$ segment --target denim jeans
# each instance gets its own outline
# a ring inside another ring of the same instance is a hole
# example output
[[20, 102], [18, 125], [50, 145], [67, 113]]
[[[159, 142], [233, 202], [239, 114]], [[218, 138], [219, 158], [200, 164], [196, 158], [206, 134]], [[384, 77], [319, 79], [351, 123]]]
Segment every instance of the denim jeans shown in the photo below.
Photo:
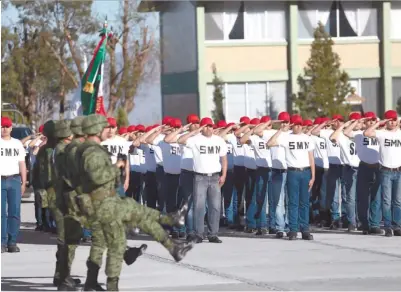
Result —
[[302, 232], [309, 232], [309, 201], [310, 197], [309, 186], [309, 182], [311, 179], [311, 169], [301, 171], [288, 170], [287, 175], [288, 206], [289, 228], [291, 232], [298, 232], [298, 228]]
[[1, 245], [15, 245], [17, 242], [17, 237], [19, 233], [20, 226], [21, 200], [21, 176], [11, 176], [13, 177], [1, 178], [1, 221]]
[[261, 167], [257, 167], [256, 190], [256, 195], [257, 213], [260, 214], [258, 219], [256, 221], [257, 228], [267, 228], [267, 223], [266, 208], [267, 200], [269, 203], [269, 224], [276, 220], [271, 216], [276, 213], [273, 211], [273, 207], [274, 203], [273, 204], [272, 189], [272, 172], [271, 168]]
[[34, 201], [35, 215], [36, 223], [37, 227], [42, 227], [43, 225], [43, 220], [42, 203], [42, 199], [40, 194], [38, 191], [34, 190]]
[[361, 224], [362, 230], [369, 230], [369, 228], [376, 228], [380, 227], [380, 223], [382, 216], [381, 206], [382, 206], [381, 196], [380, 173], [379, 166], [369, 165], [365, 163], [361, 162], [359, 166], [357, 177], [357, 184], [356, 188], [357, 208], [358, 218]]
[[156, 170], [156, 181], [157, 185], [158, 205], [158, 210], [161, 212], [165, 212], [166, 210], [165, 199], [164, 194], [165, 196], [163, 183], [164, 181], [164, 170], [163, 166], [159, 165], [157, 165]]
[[315, 166], [315, 181], [312, 190], [312, 203], [313, 203], [317, 202], [318, 206], [317, 207], [319, 211], [319, 212], [327, 210], [326, 209], [326, 190], [328, 170], [318, 166]]
[[199, 236], [203, 237], [204, 231], [204, 218], [205, 214], [206, 202], [207, 200], [208, 210], [208, 221], [208, 236], [217, 236], [219, 230], [221, 199], [221, 192], [219, 184], [219, 174], [215, 174], [211, 176], [203, 175], [194, 173], [194, 192], [193, 196], [194, 204], [194, 225], [195, 233]]
[[178, 206], [180, 207], [184, 201], [188, 203], [188, 212], [186, 216], [186, 220], [185, 229], [179, 231], [186, 231], [187, 235], [194, 234], [193, 209], [194, 211], [193, 200], [193, 186], [194, 172], [182, 169], [179, 180], [179, 193], [178, 198], [182, 200], [182, 202], [178, 202]]
[[[341, 198], [343, 199], [342, 208], [342, 212], [343, 210], [345, 198], [345, 186], [343, 178], [343, 165], [334, 165], [330, 164], [327, 176], [326, 193], [326, 210], [330, 210], [331, 216], [332, 221], [340, 221], [340, 189], [341, 191]], [[347, 213], [344, 210], [343, 214]]]
[[357, 178], [358, 168], [349, 166], [350, 165], [345, 165], [343, 169], [343, 178], [345, 186], [345, 194], [346, 198], [344, 203], [346, 211], [347, 217], [348, 222], [353, 225], [356, 226], [356, 202], [355, 204], [356, 198], [356, 194]]
[[247, 180], [246, 169], [244, 166], [240, 166], [234, 165], [234, 190], [237, 200], [237, 205], [236, 207], [237, 213], [235, 214], [234, 221], [235, 224], [240, 224], [241, 219], [244, 214], [244, 210], [241, 206], [243, 199], [243, 194], [245, 189], [245, 185]]
[[284, 232], [286, 223], [285, 216], [286, 216], [285, 207], [285, 201], [287, 190], [287, 174], [286, 170], [272, 169], [272, 190], [273, 201], [270, 208], [269, 205], [269, 218], [271, 218], [270, 225], [271, 229], [275, 228], [277, 231]]
[[233, 170], [227, 170], [226, 179], [224, 184], [221, 189], [224, 200], [224, 210], [225, 216], [228, 222], [228, 224], [233, 224], [234, 222], [234, 218], [237, 213], [237, 201], [234, 202], [234, 174]]
[[143, 193], [143, 189], [142, 185], [143, 185], [142, 177], [142, 173], [134, 171], [130, 171], [130, 177], [129, 186], [126, 192], [126, 196], [129, 197], [133, 198], [135, 200], [141, 205], [141, 201]]
[[246, 227], [249, 228], [256, 228], [256, 224], [255, 215], [257, 206], [256, 205], [256, 188], [257, 170], [251, 169], [247, 169], [246, 194], [245, 198], [246, 212]]
[[157, 184], [156, 173], [154, 172], [148, 171], [145, 175], [145, 189], [147, 200], [147, 206], [156, 210], [158, 197], [157, 190]]
[[[171, 213], [177, 211], [178, 207], [177, 203], [178, 201], [183, 202], [182, 198], [178, 199], [178, 195], [179, 195], [183, 194], [178, 192], [179, 186], [180, 174], [174, 174], [166, 173], [165, 171], [164, 176], [163, 187], [163, 191], [165, 192], [163, 196], [165, 200], [166, 211], [167, 213]], [[173, 230], [176, 231], [183, 231], [186, 229], [183, 227], [179, 230], [175, 227], [174, 227]]]
[[394, 171], [382, 169], [380, 170], [381, 192], [383, 205], [382, 206], [384, 222], [384, 227], [389, 228], [393, 227], [394, 230], [401, 230], [401, 171]]

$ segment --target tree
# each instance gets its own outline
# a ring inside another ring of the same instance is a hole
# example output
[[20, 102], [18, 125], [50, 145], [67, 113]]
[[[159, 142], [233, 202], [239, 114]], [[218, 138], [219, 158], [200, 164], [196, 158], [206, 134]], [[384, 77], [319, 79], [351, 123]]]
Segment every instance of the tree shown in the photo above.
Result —
[[401, 96], [400, 96], [397, 102], [397, 106], [396, 110], [399, 116], [400, 114], [401, 116]]
[[351, 90], [348, 73], [340, 69], [341, 64], [338, 54], [333, 51], [333, 41], [330, 36], [326, 31], [321, 22], [318, 26], [314, 32], [314, 40], [311, 46], [311, 55], [304, 70], [304, 76], [299, 76], [297, 80], [300, 90], [297, 94], [292, 94], [292, 100], [293, 104], [300, 112], [305, 117], [330, 116], [334, 114], [339, 114], [348, 115], [350, 109], [349, 105], [345, 103], [345, 99]]
[[127, 113], [123, 107], [119, 107], [117, 111], [116, 120], [118, 127], [127, 127], [129, 124]]
[[217, 70], [215, 65], [213, 62], [212, 69], [213, 75], [213, 79], [212, 83], [214, 87], [213, 97], [213, 101], [215, 105], [215, 109], [212, 112], [212, 117], [216, 124], [219, 120], [225, 120], [225, 117], [223, 105], [224, 96], [223, 92], [224, 88], [223, 89], [224, 84], [220, 77], [218, 77], [217, 72]]

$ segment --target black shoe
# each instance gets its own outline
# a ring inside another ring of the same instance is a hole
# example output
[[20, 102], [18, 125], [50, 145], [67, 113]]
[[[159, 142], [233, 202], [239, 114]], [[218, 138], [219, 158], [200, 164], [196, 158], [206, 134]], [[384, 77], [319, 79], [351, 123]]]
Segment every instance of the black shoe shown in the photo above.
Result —
[[338, 220], [335, 221], [334, 220], [330, 226], [330, 230], [336, 230], [340, 228], [341, 228], [340, 223], [340, 221]]
[[192, 242], [186, 243], [188, 242], [180, 242], [174, 241], [174, 246], [170, 253], [176, 262], [182, 261], [181, 260], [184, 258], [188, 251], [189, 251], [194, 247], [194, 243]]
[[269, 234], [272, 235], [277, 233], [277, 230], [273, 228], [270, 228], [269, 230]]
[[186, 233], [184, 232], [179, 232], [179, 238], [183, 239], [186, 238]]
[[98, 265], [88, 260], [86, 263], [88, 269], [87, 270], [87, 275], [83, 291], [105, 291], [107, 290], [103, 289], [97, 281], [100, 268]]
[[380, 227], [373, 227], [368, 229], [368, 234], [376, 234], [380, 235], [383, 234], [382, 228], [381, 230]]
[[235, 229], [237, 230], [235, 231], [244, 231], [245, 227], [240, 224], [236, 225]]
[[356, 230], [356, 226], [352, 224], [348, 224], [348, 232], [352, 232]]
[[297, 232], [291, 232], [291, 231], [287, 233], [287, 235], [290, 241], [291, 240], [296, 240], [297, 238]]
[[221, 218], [219, 224], [220, 227], [226, 227], [228, 226], [228, 222], [227, 218]]
[[235, 224], [231, 223], [229, 224], [228, 225], [228, 229], [235, 230], [237, 227]]
[[259, 235], [258, 236], [267, 234], [267, 232], [268, 232], [266, 228], [258, 228], [258, 229], [255, 235]]
[[72, 278], [68, 277], [59, 285], [57, 290], [60, 291], [78, 291], [78, 290], [74, 281]]
[[20, 252], [20, 250], [18, 246], [16, 245], [9, 245], [7, 248], [7, 252], [12, 253], [16, 253]]
[[309, 233], [311, 232], [302, 232], [302, 239], [305, 240], [312, 240], [314, 239], [312, 234]]
[[[72, 282], [73, 283], [75, 284], [73, 285], [77, 285], [81, 284], [81, 280], [77, 278], [68, 277], [67, 280]], [[56, 287], [60, 286], [63, 283], [61, 283], [59, 278], [53, 278], [53, 285]]]
[[246, 233], [255, 233], [256, 231], [256, 229], [247, 227], [244, 229], [245, 234]]
[[179, 233], [177, 231], [173, 231], [171, 234], [172, 238], [174, 239], [178, 239], [179, 237]]
[[222, 239], [221, 241], [217, 236], [212, 236], [208, 238], [209, 242], [212, 243], [222, 243]]
[[7, 247], [4, 245], [2, 245], [1, 248], [1, 252], [3, 253], [7, 252]]
[[202, 237], [198, 235], [193, 235], [193, 239], [192, 242], [198, 244], [198, 243], [202, 243], [203, 241], [203, 237]]
[[43, 225], [38, 225], [35, 229], [35, 231], [43, 231], [44, 228]]
[[392, 237], [393, 236], [393, 232], [392, 229], [388, 228], [386, 229], [385, 230], [385, 237]]
[[284, 237], [284, 233], [279, 231], [280, 232], [277, 232], [275, 237], [278, 239], [280, 239]]
[[396, 236], [401, 236], [401, 229], [398, 229], [393, 231], [395, 237]]

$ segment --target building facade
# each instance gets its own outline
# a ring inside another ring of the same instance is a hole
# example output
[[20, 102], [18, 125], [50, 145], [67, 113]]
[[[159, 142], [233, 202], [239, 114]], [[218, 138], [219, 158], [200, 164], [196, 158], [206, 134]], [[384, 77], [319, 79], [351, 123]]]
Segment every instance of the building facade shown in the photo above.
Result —
[[395, 108], [396, 103], [401, 94], [401, 2], [393, 1], [310, 1], [289, 2], [267, 1], [229, 1], [225, 2], [176, 1], [172, 2], [145, 2], [147, 7], [153, 7], [160, 12], [161, 49], [162, 75], [162, 104], [163, 114], [183, 117], [190, 112], [198, 113], [202, 116], [209, 116], [213, 106], [212, 65], [215, 64], [219, 76], [224, 82], [225, 101], [224, 106], [227, 121], [235, 121], [243, 115], [254, 117], [268, 114], [275, 116], [278, 112], [292, 109], [288, 98], [298, 90], [297, 78], [302, 72], [310, 55], [310, 46], [313, 40], [313, 31], [319, 21], [323, 23], [335, 42], [334, 49], [340, 56], [342, 67], [349, 75], [351, 79], [350, 83], [365, 100], [363, 107], [365, 111], [371, 110], [380, 113], [384, 110]]

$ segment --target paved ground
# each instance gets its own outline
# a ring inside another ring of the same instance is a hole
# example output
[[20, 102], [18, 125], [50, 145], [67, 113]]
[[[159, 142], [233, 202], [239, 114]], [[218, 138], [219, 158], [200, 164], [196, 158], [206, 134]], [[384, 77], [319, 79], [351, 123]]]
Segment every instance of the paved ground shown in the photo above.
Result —
[[[260, 290], [341, 290], [348, 291], [401, 290], [401, 237], [386, 238], [382, 236], [365, 236], [358, 234], [353, 235], [342, 232], [323, 231], [315, 234], [315, 241], [306, 242], [301, 240], [296, 241], [278, 240], [268, 236], [262, 239], [251, 236], [243, 236], [226, 232], [222, 237], [223, 244], [200, 243], [180, 264], [175, 263], [163, 247], [142, 235], [129, 242], [131, 246], [146, 242], [149, 246], [147, 254], [143, 256], [132, 266], [124, 266], [120, 281], [120, 290], [145, 290], [194, 291], [217, 290], [227, 291]], [[22, 228], [20, 242], [21, 254], [2, 254], [1, 261], [2, 282], [1, 290], [25, 291], [56, 290], [51, 284], [54, 269], [55, 237], [33, 231], [34, 225], [33, 205], [31, 201], [23, 204]], [[78, 248], [72, 272], [84, 282], [86, 273], [85, 261], [88, 255], [89, 245]], [[100, 282], [105, 283], [104, 271], [101, 270]]]

